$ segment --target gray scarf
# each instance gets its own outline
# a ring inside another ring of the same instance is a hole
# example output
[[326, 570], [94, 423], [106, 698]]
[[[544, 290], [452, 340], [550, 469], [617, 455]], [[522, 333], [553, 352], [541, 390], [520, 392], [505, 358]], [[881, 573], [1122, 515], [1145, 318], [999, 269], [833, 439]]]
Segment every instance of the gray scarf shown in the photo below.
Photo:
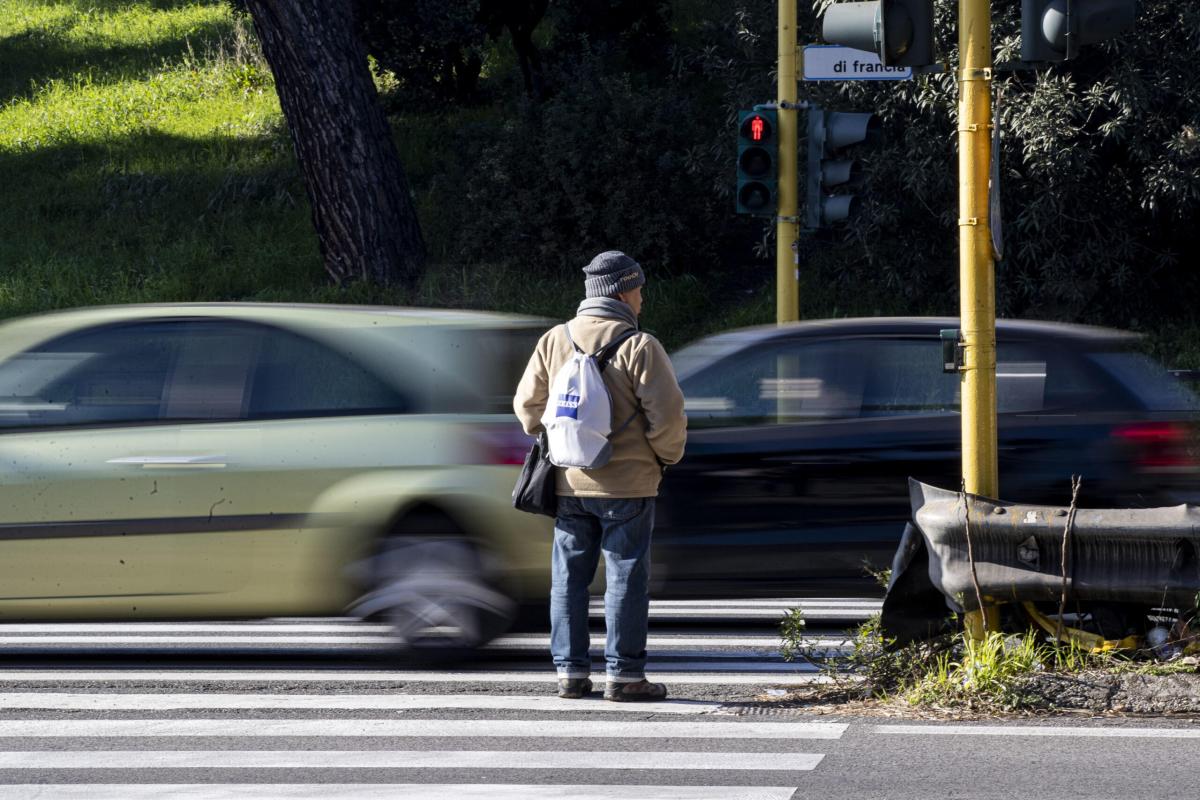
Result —
[[605, 297], [584, 298], [577, 310], [577, 315], [612, 319], [625, 322], [637, 330], [638, 326], [637, 316], [631, 306], [617, 299]]

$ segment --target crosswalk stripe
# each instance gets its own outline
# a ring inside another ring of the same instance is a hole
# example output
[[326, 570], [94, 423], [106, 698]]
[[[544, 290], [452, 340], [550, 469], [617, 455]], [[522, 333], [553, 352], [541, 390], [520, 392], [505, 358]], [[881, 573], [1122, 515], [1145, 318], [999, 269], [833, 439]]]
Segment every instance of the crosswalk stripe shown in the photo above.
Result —
[[357, 800], [504, 800], [688, 800], [789, 800], [799, 787], [598, 785], [506, 784], [334, 784], [57, 784], [3, 785], [5, 800], [192, 800], [327, 800], [332, 797], [345, 797]]
[[444, 751], [354, 750], [204, 750], [192, 751], [160, 750], [70, 751], [0, 751], [0, 769], [78, 770], [91, 769], [390, 769], [616, 769], [735, 771], [810, 771], [820, 763], [824, 754], [784, 752], [758, 753], [617, 751], [514, 751], [450, 750]]
[[350, 618], [339, 618], [338, 621], [297, 623], [293, 622], [240, 622], [236, 621], [208, 623], [164, 622], [82, 623], [0, 623], [0, 634], [134, 633], [145, 632], [200, 633], [248, 633], [291, 634], [350, 633], [358, 632], [384, 634], [391, 630], [391, 625], [365, 622]]
[[143, 719], [90, 719], [86, 720], [0, 720], [0, 737], [42, 738], [121, 737], [453, 737], [569, 738], [760, 739], [840, 739], [848, 725], [834, 723], [756, 722], [666, 722], [635, 720], [611, 721], [577, 720], [371, 719]]
[[276, 647], [282, 644], [359, 645], [394, 645], [396, 640], [389, 636], [372, 636], [368, 635], [342, 636], [333, 635], [315, 636], [282, 635], [266, 637], [239, 637], [224, 635], [189, 635], [183, 636], [161, 635], [83, 635], [79, 634], [63, 635], [48, 634], [36, 636], [0, 636], [0, 646], [43, 646], [53, 644], [87, 644], [104, 646], [138, 644], [142, 645], [157, 644], [195, 645], [208, 644], [236, 645], [243, 647]]
[[[264, 670], [223, 671], [219, 670], [124, 670], [92, 671], [67, 669], [60, 671], [32, 670], [14, 670], [0, 671], [0, 682], [52, 682], [56, 683], [117, 682], [125, 683], [134, 682], [227, 682], [368, 683], [467, 683], [500, 684], [506, 683], [554, 685], [554, 675], [550, 669], [523, 671], [363, 671], [317, 670], [310, 671]], [[668, 684], [691, 685], [715, 684], [726, 685], [805, 685], [823, 681], [824, 677], [805, 665], [791, 665], [792, 672], [774, 670], [767, 672], [713, 672], [708, 675], [654, 670], [652, 678]]]
[[[773, 608], [818, 607], [881, 607], [882, 600], [866, 598], [815, 598], [811, 599], [799, 598], [768, 598], [762, 599], [681, 600], [651, 600], [650, 608], [704, 608], [708, 607], [731, 608], [743, 607], [748, 608], [762, 607]], [[590, 599], [590, 605], [602, 608], [604, 601], [602, 596]]]
[[[259, 636], [193, 634], [167, 635], [144, 633], [132, 635], [117, 635], [97, 631], [89, 634], [71, 633], [4, 635], [5, 628], [0, 627], [0, 645], [92, 644], [101, 645], [130, 644], [235, 644], [241, 646], [277, 646], [281, 644], [369, 644], [392, 645], [396, 640], [392, 637], [366, 633], [347, 636], [329, 634], [313, 636], [286, 634]], [[679, 647], [700, 647], [705, 648], [736, 647], [778, 650], [782, 640], [777, 636], [664, 636], [648, 636], [647, 645], [652, 648]], [[503, 636], [489, 643], [485, 649], [549, 649], [549, 635]], [[846, 636], [811, 636], [804, 640], [814, 646], [834, 646], [847, 643]], [[603, 648], [605, 641], [604, 634], [592, 636], [591, 647]]]
[[187, 709], [335, 709], [339, 710], [466, 709], [587, 712], [592, 711], [642, 713], [703, 714], [719, 710], [721, 704], [686, 700], [657, 702], [615, 703], [593, 698], [566, 700], [550, 696], [464, 695], [407, 695], [385, 694], [359, 695], [335, 694], [241, 694], [219, 693], [188, 694], [96, 693], [0, 693], [0, 709], [24, 709], [112, 711], [182, 710]]
[[1163, 728], [1060, 726], [1025, 726], [957, 725], [881, 725], [876, 728], [877, 732], [884, 734], [919, 735], [1011, 736], [1049, 737], [1128, 738], [1176, 738], [1193, 739], [1200, 738], [1200, 730], [1189, 728]]

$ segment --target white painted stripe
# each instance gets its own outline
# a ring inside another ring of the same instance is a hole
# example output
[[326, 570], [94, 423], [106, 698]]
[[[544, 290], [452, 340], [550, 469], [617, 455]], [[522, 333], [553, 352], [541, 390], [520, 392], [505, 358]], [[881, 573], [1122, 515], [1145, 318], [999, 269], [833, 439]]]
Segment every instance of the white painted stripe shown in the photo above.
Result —
[[[694, 600], [651, 600], [650, 608], [673, 608], [677, 607], [694, 608], [777, 607], [809, 607], [828, 606], [841, 607], [864, 606], [882, 606], [882, 600], [866, 598], [815, 598], [811, 599], [795, 598], [783, 598], [773, 599], [762, 599]], [[603, 607], [603, 597], [590, 598], [591, 605]]]
[[[750, 610], [743, 611], [726, 609], [719, 609], [700, 611], [688, 609], [659, 614], [663, 618], [685, 619], [777, 619], [783, 616], [784, 611]], [[879, 609], [862, 608], [845, 610], [823, 609], [805, 610], [804, 617], [809, 620], [826, 619], [833, 620], [867, 618], [873, 614], [878, 613]], [[656, 616], [651, 614], [652, 619]]]
[[1193, 739], [1200, 738], [1200, 730], [1189, 728], [1090, 727], [1078, 726], [1026, 726], [1018, 725], [1006, 726], [984, 725], [881, 725], [876, 728], [877, 732], [885, 734], [920, 735], [1008, 736], [1114, 738], [1170, 738]]
[[[0, 645], [18, 646], [60, 644], [122, 645], [171, 644], [229, 644], [254, 647], [271, 647], [281, 645], [309, 644], [325, 646], [339, 644], [365, 645], [396, 644], [394, 637], [365, 634], [352, 636], [325, 635], [321, 636], [279, 635], [257, 636], [181, 635], [131, 635], [123, 636], [104, 633], [95, 633], [90, 635], [70, 634], [25, 635], [15, 636], [0, 635]], [[699, 647], [703, 648], [736, 647], [777, 650], [782, 642], [777, 636], [649, 636], [647, 644], [653, 648], [676, 647]], [[549, 636], [537, 634], [525, 636], [505, 636], [491, 642], [484, 649], [504, 650], [549, 648]], [[847, 638], [842, 636], [814, 636], [804, 640], [816, 646], [834, 646], [847, 643]], [[601, 649], [605, 646], [604, 635], [592, 636], [591, 647]]]
[[822, 754], [780, 752], [757, 753], [618, 751], [474, 751], [327, 750], [323, 751], [297, 750], [270, 751], [252, 750], [171, 751], [167, 750], [71, 751], [0, 751], [0, 769], [76, 770], [81, 769], [375, 769], [590, 769], [651, 770], [658, 772], [669, 770], [806, 771], [814, 769], [823, 758]]
[[[647, 638], [648, 647], [732, 647], [778, 649], [782, 639], [778, 636], [758, 636], [752, 635], [734, 636], [724, 635], [720, 636], [652, 635]], [[549, 647], [549, 636], [541, 634], [503, 636], [489, 643], [486, 647], [501, 649], [524, 647]], [[813, 636], [805, 637], [804, 641], [827, 646], [848, 643], [848, 636]], [[605, 644], [605, 636], [593, 634], [590, 645], [594, 648], [603, 648]]]
[[118, 623], [8, 623], [0, 624], [0, 635], [31, 633], [67, 634], [72, 633], [138, 633], [142, 632], [193, 633], [223, 633], [318, 634], [325, 633], [344, 634], [361, 633], [387, 634], [391, 629], [390, 625], [364, 622], [349, 619], [339, 622], [289, 623], [250, 623], [236, 622], [214, 623], [170, 623], [148, 622]]
[[699, 661], [689, 662], [659, 662], [652, 658], [646, 668], [658, 674], [660, 669], [671, 669], [681, 671], [700, 671], [716, 673], [727, 671], [738, 671], [750, 673], [772, 673], [789, 674], [799, 672], [816, 672], [820, 669], [816, 665], [784, 662], [750, 661], [724, 662]]
[[[508, 683], [553, 685], [554, 677], [551, 670], [498, 672], [470, 671], [465, 672], [399, 671], [378, 672], [322, 671], [222, 671], [218, 670], [192, 671], [152, 671], [131, 669], [116, 671], [57, 671], [13, 670], [0, 672], [0, 682], [43, 682], [66, 683], [93, 682], [266, 682], [279, 681], [313, 683], [361, 683], [368, 682], [391, 683], [474, 683], [493, 684]], [[762, 673], [715, 673], [711, 675], [656, 671], [652, 675], [654, 680], [671, 684], [753, 684], [808, 684], [821, 681], [826, 676], [805, 672], [790, 675], [782, 672]]]
[[342, 797], [358, 800], [561, 800], [565, 798], [572, 800], [789, 800], [799, 787], [678, 786], [622, 785], [479, 784], [257, 784], [57, 784], [3, 785], [5, 800], [178, 800], [325, 800]]
[[281, 645], [395, 645], [395, 638], [388, 636], [308, 636], [286, 635], [263, 637], [242, 637], [211, 635], [187, 635], [183, 636], [157, 635], [130, 636], [105, 634], [88, 636], [88, 635], [0, 636], [0, 646], [93, 645], [105, 647], [115, 645], [187, 645], [208, 644], [235, 645], [243, 647], [277, 647]]
[[640, 738], [799, 739], [839, 739], [847, 728], [847, 724], [779, 722], [719, 722], [591, 721], [513, 720], [321, 719], [181, 719], [115, 720], [92, 719], [88, 720], [0, 720], [0, 737], [44, 738], [115, 737], [430, 737]]
[[507, 709], [574, 712], [601, 711], [610, 712], [700, 714], [715, 712], [720, 704], [683, 700], [659, 702], [615, 703], [596, 698], [566, 700], [551, 696], [464, 695], [400, 695], [378, 694], [369, 695], [255, 694], [209, 693], [201, 694], [81, 693], [0, 693], [0, 709], [90, 710], [95, 711], [131, 710], [234, 709], [343, 709], [364, 710], [429, 709]]

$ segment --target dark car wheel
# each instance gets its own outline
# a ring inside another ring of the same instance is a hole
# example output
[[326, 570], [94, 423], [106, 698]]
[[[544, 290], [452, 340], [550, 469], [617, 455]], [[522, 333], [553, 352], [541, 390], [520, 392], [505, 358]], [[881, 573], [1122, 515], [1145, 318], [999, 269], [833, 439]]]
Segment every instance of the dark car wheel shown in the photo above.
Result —
[[488, 643], [510, 627], [518, 608], [501, 586], [501, 572], [487, 553], [452, 528], [449, 519], [435, 517], [409, 521], [400, 533], [384, 539], [371, 563], [371, 591], [355, 605], [359, 615], [389, 622], [399, 648], [413, 656], [440, 656], [467, 652]]

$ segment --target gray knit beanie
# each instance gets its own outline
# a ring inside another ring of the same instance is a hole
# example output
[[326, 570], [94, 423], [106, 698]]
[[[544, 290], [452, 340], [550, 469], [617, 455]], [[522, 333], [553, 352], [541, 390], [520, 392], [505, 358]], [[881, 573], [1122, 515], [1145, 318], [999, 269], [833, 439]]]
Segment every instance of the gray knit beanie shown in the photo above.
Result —
[[599, 254], [584, 268], [586, 297], [610, 297], [622, 292], [630, 291], [645, 284], [645, 277], [641, 267], [636, 261], [620, 251], [607, 251]]

